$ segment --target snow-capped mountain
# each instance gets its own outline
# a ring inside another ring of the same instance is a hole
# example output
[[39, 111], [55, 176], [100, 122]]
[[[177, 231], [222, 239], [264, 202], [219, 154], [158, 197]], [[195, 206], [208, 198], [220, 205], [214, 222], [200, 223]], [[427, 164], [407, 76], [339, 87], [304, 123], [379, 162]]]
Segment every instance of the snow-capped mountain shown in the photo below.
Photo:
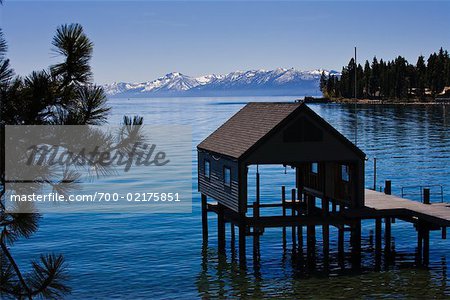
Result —
[[333, 75], [340, 76], [339, 72], [325, 70], [301, 71], [292, 68], [290, 69], [278, 68], [274, 70], [261, 70], [237, 71], [224, 75], [218, 75], [212, 74], [194, 78], [177, 72], [170, 73], [153, 81], [138, 83], [128, 83], [122, 82], [105, 85], [105, 90], [108, 95], [118, 97], [154, 97], [177, 96], [232, 96], [281, 95], [320, 95], [319, 86], [320, 79], [322, 72], [327, 76]]

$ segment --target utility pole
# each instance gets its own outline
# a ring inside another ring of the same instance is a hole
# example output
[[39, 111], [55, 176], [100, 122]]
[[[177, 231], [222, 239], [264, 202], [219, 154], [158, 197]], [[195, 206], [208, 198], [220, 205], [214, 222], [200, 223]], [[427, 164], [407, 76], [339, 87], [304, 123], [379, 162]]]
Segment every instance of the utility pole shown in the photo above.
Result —
[[354, 75], [355, 79], [354, 86], [354, 97], [355, 105], [354, 103], [355, 119], [355, 145], [357, 145], [357, 132], [358, 128], [357, 109], [357, 48], [355, 45], [354, 50]]
[[355, 67], [354, 65], [355, 78], [354, 95], [355, 101], [357, 98], [357, 48], [355, 45], [354, 50], [354, 59]]

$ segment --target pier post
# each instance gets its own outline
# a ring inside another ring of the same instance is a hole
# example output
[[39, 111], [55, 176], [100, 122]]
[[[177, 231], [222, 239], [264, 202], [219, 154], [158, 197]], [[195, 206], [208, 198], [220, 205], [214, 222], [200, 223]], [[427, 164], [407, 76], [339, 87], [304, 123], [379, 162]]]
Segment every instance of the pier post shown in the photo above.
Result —
[[425, 222], [419, 220], [419, 221], [416, 225], [416, 229], [418, 234], [417, 247], [417, 264], [422, 265], [428, 265], [429, 263], [429, 247], [430, 233], [430, 229], [429, 225]]
[[361, 222], [362, 221], [358, 220], [353, 223], [352, 225], [351, 234], [352, 257], [353, 268], [360, 268], [361, 264]]
[[205, 243], [208, 239], [208, 228], [207, 209], [207, 196], [203, 194], [201, 194], [201, 207], [202, 213], [201, 211], [202, 217], [202, 232], [203, 240]]
[[429, 252], [430, 230], [426, 227], [424, 228], [423, 229], [423, 263], [424, 265], [428, 265], [429, 263]]
[[424, 188], [423, 191], [423, 203], [426, 204], [430, 204], [430, 189], [428, 188]]
[[417, 226], [417, 231], [418, 235], [417, 240], [417, 264], [419, 264], [419, 266], [422, 262], [422, 258], [423, 252], [422, 248], [423, 242], [422, 230], [420, 226]]
[[[256, 200], [253, 204], [253, 217], [254, 219], [258, 219], [260, 215], [260, 176], [258, 168], [257, 167], [256, 180]], [[253, 259], [255, 263], [259, 262], [259, 258], [260, 254], [259, 248], [260, 240], [259, 242], [260, 236], [260, 232], [258, 227], [254, 225], [253, 230]]]
[[[303, 215], [303, 207], [305, 199], [303, 195], [303, 185], [302, 185], [304, 181], [302, 172], [300, 171], [298, 166], [296, 166], [296, 182], [297, 192], [298, 206], [297, 215], [299, 216]], [[303, 253], [303, 227], [304, 226], [301, 225], [297, 226], [297, 230], [298, 248], [300, 253]]]
[[[325, 263], [328, 264], [329, 254], [329, 224], [324, 224], [322, 227], [323, 247], [323, 252]], [[326, 196], [322, 199], [322, 203], [323, 213], [324, 217], [327, 218], [329, 214], [329, 200]]]
[[234, 223], [230, 222], [230, 230], [231, 234], [230, 245], [232, 255], [232, 259], [235, 259], [236, 249], [235, 246], [235, 227]]
[[[246, 265], [246, 225], [245, 221], [241, 221], [239, 225], [239, 262], [241, 267], [245, 267]], [[245, 218], [245, 216], [241, 217], [244, 218]]]
[[382, 236], [382, 221], [379, 217], [375, 219], [375, 262], [376, 266], [375, 266], [377, 270], [381, 267], [381, 254], [382, 240], [381, 242]]
[[[291, 191], [291, 195], [292, 203], [291, 201], [292, 214], [293, 218], [296, 214], [296, 189], [292, 189]], [[296, 248], [296, 238], [297, 240], [296, 231], [296, 226], [292, 226], [292, 246], [294, 251]]]
[[303, 243], [304, 245], [303, 238], [303, 226], [298, 226], [297, 234], [298, 240], [298, 248], [300, 253], [304, 252], [303, 251]]
[[343, 264], [344, 256], [344, 225], [339, 225], [338, 230], [338, 258], [341, 264], [342, 262]]
[[257, 227], [253, 227], [253, 259], [255, 263], [259, 262], [260, 254], [260, 249], [259, 234], [259, 230]]
[[391, 251], [391, 219], [390, 217], [386, 217], [385, 220], [385, 252], [389, 254]]
[[[316, 233], [315, 226], [316, 225], [307, 225], [307, 251], [308, 259], [314, 260], [315, 256]], [[316, 200], [315, 196], [309, 195], [307, 197], [307, 214], [310, 215], [313, 213], [313, 209], [315, 206], [315, 200]]]
[[445, 239], [443, 240], [447, 239], [447, 227], [443, 226], [445, 227], [442, 227], [442, 239]]
[[377, 178], [377, 159], [375, 156], [373, 160], [374, 162], [374, 167], [373, 165], [374, 171], [373, 186], [373, 190], [375, 191], [377, 190], [376, 186]]
[[316, 237], [316, 233], [315, 226], [313, 225], [308, 225], [307, 228], [307, 261], [313, 265], [315, 265], [315, 255]]
[[384, 190], [385, 194], [390, 195], [391, 195], [391, 180], [386, 180], [385, 183], [385, 188]]
[[224, 254], [225, 252], [225, 224], [224, 211], [224, 207], [223, 205], [219, 203], [218, 206], [218, 250], [219, 254]]
[[[286, 198], [285, 187], [284, 185], [280, 188], [282, 188], [282, 213], [283, 217], [286, 217]], [[283, 226], [282, 231], [282, 240], [283, 250], [287, 249], [286, 248], [286, 228], [287, 227]]]

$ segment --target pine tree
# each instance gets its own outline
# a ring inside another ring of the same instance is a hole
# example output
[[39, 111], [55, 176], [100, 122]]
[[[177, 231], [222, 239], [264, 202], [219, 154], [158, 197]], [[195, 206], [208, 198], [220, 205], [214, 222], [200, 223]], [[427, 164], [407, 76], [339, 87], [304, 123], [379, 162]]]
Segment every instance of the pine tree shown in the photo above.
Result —
[[325, 96], [330, 98], [334, 96], [333, 93], [333, 88], [334, 90], [333, 84], [334, 82], [332, 77], [328, 77], [326, 82], [325, 89], [326, 91]]
[[415, 70], [416, 68], [416, 76], [417, 78], [415, 88], [416, 86], [416, 93], [415, 91], [416, 96], [420, 99], [424, 99], [425, 95], [425, 88], [427, 84], [427, 68], [425, 64], [424, 56], [420, 55], [418, 59], [416, 65]]
[[370, 89], [369, 91], [370, 95], [375, 96], [379, 96], [380, 90], [380, 67], [376, 57], [374, 57], [372, 63], [371, 68], [371, 72], [369, 80], [369, 85]]
[[370, 91], [370, 86], [371, 70], [369, 62], [366, 60], [364, 68], [364, 72], [363, 79], [364, 85], [363, 92], [364, 96], [368, 98], [369, 97], [371, 96]]
[[327, 83], [328, 79], [324, 71], [322, 71], [320, 79], [320, 89], [325, 96], [328, 97], [329, 91], [327, 89]]
[[[364, 96], [364, 72], [363, 67], [359, 64], [358, 64], [356, 72], [357, 74], [357, 83], [356, 81], [357, 86], [356, 89], [357, 93], [355, 96], [356, 98], [360, 98]], [[355, 84], [355, 82], [352, 83]]]

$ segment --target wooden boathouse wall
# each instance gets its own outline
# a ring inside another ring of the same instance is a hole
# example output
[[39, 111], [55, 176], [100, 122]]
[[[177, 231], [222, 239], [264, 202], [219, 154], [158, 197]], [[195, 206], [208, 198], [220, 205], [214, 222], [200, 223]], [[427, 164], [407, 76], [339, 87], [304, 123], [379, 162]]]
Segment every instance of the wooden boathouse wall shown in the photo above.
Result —
[[[360, 174], [364, 174], [364, 165], [361, 165], [361, 161], [341, 161], [339, 162], [318, 162], [317, 172], [313, 172], [312, 168], [312, 163], [303, 163], [297, 166], [297, 186], [301, 186], [314, 196], [321, 198], [325, 197], [333, 199], [337, 203], [346, 207], [353, 207], [355, 208], [364, 206], [363, 200], [360, 196], [360, 189], [364, 187], [360, 183]], [[342, 173], [342, 169], [344, 166], [348, 168], [348, 180], [343, 179]]]
[[[198, 153], [198, 185], [199, 191], [203, 194], [214, 199], [225, 206], [237, 212], [239, 209], [239, 201], [238, 164], [237, 160], [221, 155], [199, 150]], [[224, 183], [224, 172], [225, 168], [230, 168], [230, 178], [231, 183], [229, 186]], [[209, 162], [210, 168], [210, 173], [208, 177], [205, 173], [205, 164]]]

